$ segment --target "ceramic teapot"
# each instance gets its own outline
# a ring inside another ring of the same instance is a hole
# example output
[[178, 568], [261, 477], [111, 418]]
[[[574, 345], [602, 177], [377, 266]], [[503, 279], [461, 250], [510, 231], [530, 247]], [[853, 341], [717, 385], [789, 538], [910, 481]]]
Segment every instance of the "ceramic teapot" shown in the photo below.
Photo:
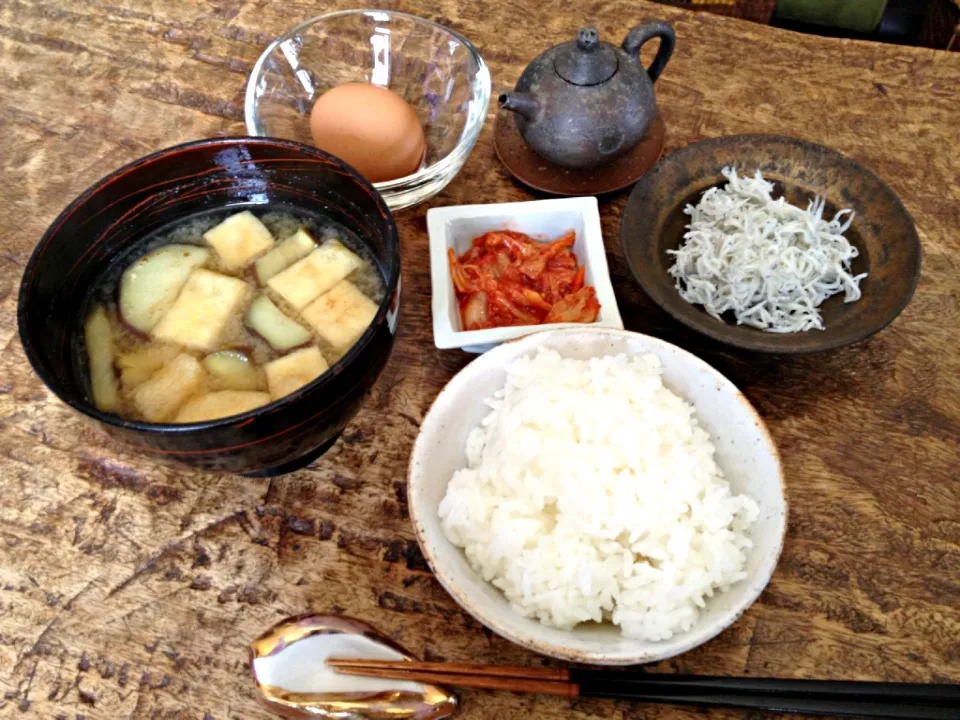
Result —
[[[653, 85], [667, 64], [675, 45], [674, 29], [666, 23], [654, 22], [638, 26], [630, 31], [619, 48], [600, 40], [596, 30], [590, 27], [579, 30], [576, 40], [558, 45], [547, 50], [530, 63], [517, 82], [514, 92], [500, 95], [499, 106], [516, 114], [517, 127], [525, 140], [541, 157], [565, 167], [582, 169], [599, 167], [612, 161], [636, 145], [656, 115], [656, 105]], [[642, 46], [655, 37], [660, 37], [660, 47], [649, 69], [642, 67], [639, 53]]]

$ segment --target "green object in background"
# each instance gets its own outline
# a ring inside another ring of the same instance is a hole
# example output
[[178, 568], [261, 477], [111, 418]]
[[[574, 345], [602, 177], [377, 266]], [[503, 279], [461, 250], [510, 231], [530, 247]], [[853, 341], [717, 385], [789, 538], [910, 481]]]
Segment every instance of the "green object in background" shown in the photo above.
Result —
[[776, 18], [824, 25], [852, 30], [857, 32], [870, 33], [878, 28], [887, 5], [887, 0], [778, 0], [775, 12]]

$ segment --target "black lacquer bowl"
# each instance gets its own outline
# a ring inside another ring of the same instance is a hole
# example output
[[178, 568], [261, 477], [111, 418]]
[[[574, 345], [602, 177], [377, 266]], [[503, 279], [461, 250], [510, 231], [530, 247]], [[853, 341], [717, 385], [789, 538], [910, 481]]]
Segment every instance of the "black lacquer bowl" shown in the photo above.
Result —
[[[356, 171], [329, 154], [292, 142], [266, 138], [225, 138], [199, 141], [166, 149], [138, 160], [98, 181], [60, 214], [41, 239], [26, 268], [19, 295], [18, 318], [20, 335], [28, 358], [37, 374], [60, 399], [97, 422], [108, 434], [157, 459], [171, 459], [206, 470], [256, 475], [276, 475], [305, 466], [329, 448], [358, 409], [390, 355], [396, 327], [400, 280], [399, 241], [396, 226], [382, 198]], [[180, 219], [215, 210], [263, 207], [268, 204], [328, 217], [354, 233], [366, 244], [384, 275], [386, 293], [373, 322], [353, 348], [324, 375], [290, 395], [248, 413], [210, 422], [172, 425], [130, 421], [96, 410], [90, 399], [88, 382], [74, 361], [86, 295], [107, 266], [145, 236]]]

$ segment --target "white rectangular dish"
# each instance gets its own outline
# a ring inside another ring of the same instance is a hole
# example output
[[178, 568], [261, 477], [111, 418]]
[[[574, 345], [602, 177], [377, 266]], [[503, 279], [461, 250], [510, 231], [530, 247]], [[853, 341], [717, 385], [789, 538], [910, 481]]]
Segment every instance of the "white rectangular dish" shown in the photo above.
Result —
[[435, 345], [441, 349], [460, 348], [468, 352], [482, 353], [503, 342], [544, 330], [565, 327], [583, 327], [576, 323], [516, 326], [469, 331], [463, 331], [457, 300], [450, 275], [447, 251], [451, 247], [458, 256], [469, 249], [474, 238], [487, 232], [505, 229], [523, 233], [544, 241], [555, 240], [569, 230], [575, 230], [576, 238], [573, 250], [580, 264], [586, 266], [585, 283], [594, 287], [601, 307], [598, 319], [590, 325], [622, 329], [623, 325], [610, 279], [601, 229], [596, 197], [580, 197], [522, 202], [431, 208], [427, 213], [431, 271], [433, 332]]

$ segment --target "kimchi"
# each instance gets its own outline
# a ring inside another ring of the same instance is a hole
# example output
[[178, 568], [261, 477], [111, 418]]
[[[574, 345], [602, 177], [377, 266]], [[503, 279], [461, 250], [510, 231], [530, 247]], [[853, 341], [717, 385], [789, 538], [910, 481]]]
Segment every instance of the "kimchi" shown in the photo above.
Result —
[[585, 284], [586, 265], [580, 265], [572, 249], [576, 236], [572, 231], [551, 242], [542, 242], [518, 232], [502, 230], [486, 233], [473, 239], [470, 248], [458, 258], [453, 249], [448, 249], [451, 277], [455, 289], [464, 331], [498, 327], [555, 323], [592, 323], [598, 318], [600, 307], [594, 288]]

